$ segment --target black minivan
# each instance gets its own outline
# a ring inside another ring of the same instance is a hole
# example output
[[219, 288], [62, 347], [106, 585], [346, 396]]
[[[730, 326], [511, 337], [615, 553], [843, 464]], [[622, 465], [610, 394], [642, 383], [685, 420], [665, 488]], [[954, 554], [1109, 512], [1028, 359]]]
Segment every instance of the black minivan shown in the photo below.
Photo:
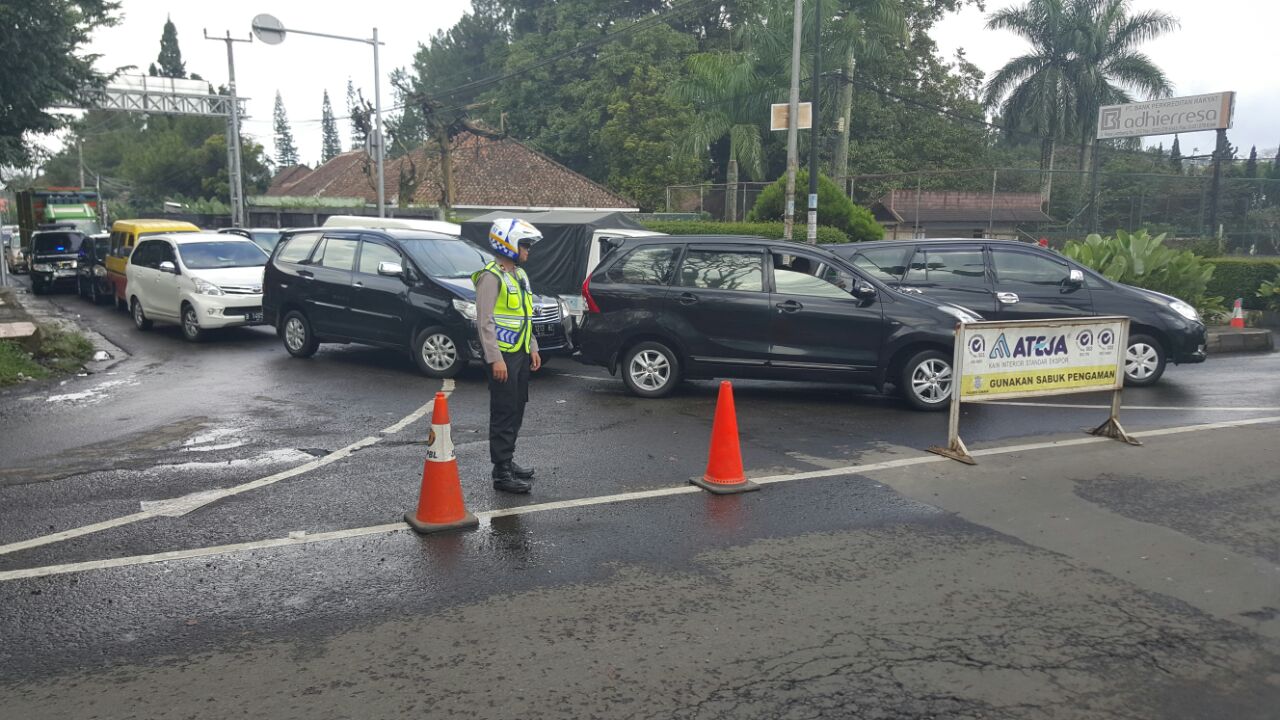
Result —
[[1017, 320], [1104, 315], [1129, 316], [1131, 323], [1125, 370], [1127, 386], [1147, 386], [1159, 381], [1168, 363], [1202, 363], [1206, 358], [1206, 327], [1194, 308], [1176, 298], [1114, 282], [1054, 252], [1023, 242], [976, 239], [932, 239], [928, 240], [882, 241], [832, 246], [830, 250], [896, 290], [938, 302], [962, 306], [988, 320]]
[[587, 310], [577, 336], [582, 361], [619, 372], [630, 392], [643, 397], [667, 396], [681, 379], [723, 377], [861, 383], [896, 386], [915, 409], [938, 410], [947, 407], [952, 387], [952, 350], [956, 320], [971, 322], [980, 319], [959, 308], [896, 292], [848, 262], [817, 246], [758, 238], [714, 236], [655, 236], [620, 238], [582, 286]]
[[[493, 258], [490, 254], [455, 236], [415, 230], [340, 228], [316, 228], [287, 231], [281, 238], [265, 268], [263, 287], [264, 322], [277, 328], [287, 351], [295, 357], [310, 357], [322, 342], [352, 342], [410, 350], [422, 373], [441, 379], [458, 375], [470, 362], [483, 359], [475, 327], [475, 290], [470, 276]], [[535, 297], [533, 327], [540, 349], [546, 354], [566, 353], [572, 350], [562, 319], [564, 314], [557, 300]]]
[[35, 231], [31, 237], [31, 251], [29, 259], [31, 286], [33, 293], [40, 294], [59, 289], [75, 288], [77, 284], [77, 268], [79, 251], [86, 237], [81, 233], [73, 230], [52, 229]]

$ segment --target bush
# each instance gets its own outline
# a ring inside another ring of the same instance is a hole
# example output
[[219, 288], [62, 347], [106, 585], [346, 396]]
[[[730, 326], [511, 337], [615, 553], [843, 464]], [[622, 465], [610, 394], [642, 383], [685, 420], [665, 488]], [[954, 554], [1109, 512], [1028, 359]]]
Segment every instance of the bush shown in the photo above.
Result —
[[[674, 235], [730, 235], [755, 236], [773, 239], [781, 239], [784, 235], [784, 224], [780, 222], [743, 222], [731, 223], [708, 221], [641, 220], [641, 224], [649, 230]], [[819, 244], [849, 243], [849, 237], [843, 232], [835, 228], [820, 225], [817, 229], [817, 240]], [[803, 242], [805, 230], [803, 225], [797, 225], [794, 237]]]
[[92, 343], [79, 333], [61, 330], [46, 325], [41, 327], [40, 344], [35, 354], [36, 359], [43, 365], [53, 370], [64, 373], [76, 371], [93, 356], [94, 350]]
[[1196, 307], [1201, 313], [1206, 315], [1223, 311], [1222, 296], [1211, 295], [1208, 286], [1215, 272], [1215, 266], [1191, 252], [1174, 250], [1163, 245], [1164, 234], [1153, 237], [1143, 230], [1131, 234], [1119, 229], [1115, 236], [1104, 238], [1095, 234], [1088, 236], [1084, 242], [1068, 241], [1063, 254], [1101, 273], [1111, 280], [1163, 293], [1180, 299]]
[[1280, 311], [1280, 274], [1274, 280], [1262, 282], [1256, 294], [1266, 305], [1269, 310], [1276, 311]]
[[[853, 203], [832, 180], [820, 174], [818, 188], [818, 222], [820, 226], [829, 226], [843, 230], [851, 241], [858, 242], [882, 239], [884, 228], [877, 223], [869, 210]], [[785, 216], [784, 198], [786, 180], [784, 176], [763, 191], [748, 215], [748, 220], [753, 222], [783, 220]], [[795, 214], [798, 226], [804, 227], [808, 204], [808, 171], [801, 171], [796, 175]]]
[[1212, 294], [1221, 296], [1230, 302], [1242, 297], [1244, 309], [1261, 310], [1266, 308], [1266, 301], [1257, 295], [1263, 282], [1275, 279], [1280, 272], [1280, 259], [1221, 257], [1210, 260], [1216, 267], [1214, 276], [1209, 283], [1208, 290]]

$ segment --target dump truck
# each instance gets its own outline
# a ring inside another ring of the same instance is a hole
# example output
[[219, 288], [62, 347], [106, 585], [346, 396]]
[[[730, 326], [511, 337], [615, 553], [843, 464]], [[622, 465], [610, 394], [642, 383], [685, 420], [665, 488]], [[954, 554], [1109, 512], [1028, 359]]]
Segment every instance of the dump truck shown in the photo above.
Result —
[[77, 231], [87, 236], [101, 232], [98, 212], [100, 199], [97, 191], [73, 187], [30, 188], [16, 193], [16, 200], [22, 248], [29, 257], [31, 250], [31, 235], [38, 230], [59, 228]]

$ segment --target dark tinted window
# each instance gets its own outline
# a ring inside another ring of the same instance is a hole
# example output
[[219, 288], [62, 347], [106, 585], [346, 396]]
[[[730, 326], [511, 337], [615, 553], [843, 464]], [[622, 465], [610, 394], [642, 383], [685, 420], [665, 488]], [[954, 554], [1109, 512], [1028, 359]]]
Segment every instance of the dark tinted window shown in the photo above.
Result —
[[636, 249], [608, 270], [607, 275], [609, 280], [619, 283], [643, 285], [666, 285], [670, 282], [676, 255], [676, 248], [668, 246], [644, 247]]
[[265, 265], [267, 256], [255, 243], [243, 241], [227, 240], [183, 244], [179, 248], [179, 252], [186, 267], [190, 269], [213, 269], [237, 267], [259, 267]]
[[71, 232], [45, 232], [34, 234], [33, 239], [34, 253], [41, 254], [66, 254], [77, 253], [84, 238], [83, 234]]
[[1003, 284], [1024, 284], [1046, 286], [1058, 286], [1069, 277], [1069, 265], [1065, 262], [1038, 254], [1002, 249], [993, 249], [992, 256], [997, 280]]
[[286, 246], [280, 250], [277, 260], [285, 262], [298, 263], [305, 261], [310, 255], [320, 237], [320, 233], [308, 233], [293, 236], [288, 240]]
[[100, 260], [104, 258], [109, 254], [111, 247], [111, 238], [97, 238], [93, 240], [92, 250], [96, 259]]
[[854, 265], [883, 280], [894, 281], [901, 280], [907, 269], [905, 259], [908, 254], [908, 249], [900, 247], [861, 250], [853, 259]]
[[913, 257], [905, 279], [906, 282], [925, 282], [951, 286], [986, 285], [985, 263], [982, 250], [978, 248], [929, 248], [918, 249]]
[[130, 264], [137, 266], [154, 268], [158, 266], [160, 251], [160, 243], [157, 241], [146, 241], [138, 244], [134, 249], [130, 257]]
[[493, 259], [493, 256], [462, 240], [417, 240], [403, 241], [402, 245], [424, 271], [431, 277], [456, 279], [469, 278]]
[[401, 264], [402, 260], [398, 252], [387, 246], [367, 241], [364, 241], [361, 248], [359, 263], [359, 272], [366, 274], [377, 274], [379, 264], [385, 262]]
[[680, 284], [686, 287], [728, 290], [763, 291], [763, 253], [750, 252], [688, 250], [680, 268]]

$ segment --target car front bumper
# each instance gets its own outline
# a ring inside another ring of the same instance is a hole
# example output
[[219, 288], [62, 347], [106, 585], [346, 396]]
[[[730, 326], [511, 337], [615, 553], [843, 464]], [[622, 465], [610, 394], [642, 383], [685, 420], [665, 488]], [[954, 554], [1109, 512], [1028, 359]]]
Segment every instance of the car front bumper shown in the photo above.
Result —
[[1183, 326], [1171, 335], [1171, 346], [1168, 359], [1176, 364], [1193, 364], [1205, 362], [1207, 358], [1207, 328], [1201, 323], [1194, 323]]
[[207, 329], [263, 324], [262, 295], [257, 295], [230, 295], [218, 296], [192, 295], [184, 299], [196, 310], [200, 327]]

